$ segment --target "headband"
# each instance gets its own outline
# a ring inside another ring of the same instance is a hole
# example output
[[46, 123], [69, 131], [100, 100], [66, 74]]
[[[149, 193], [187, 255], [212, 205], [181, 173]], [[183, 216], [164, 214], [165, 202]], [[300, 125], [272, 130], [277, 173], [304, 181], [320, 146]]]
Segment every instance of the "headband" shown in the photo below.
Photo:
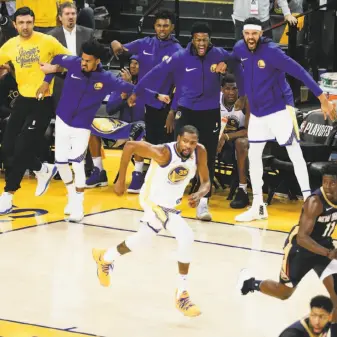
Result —
[[244, 24], [243, 30], [253, 30], [262, 31], [262, 27], [260, 25], [252, 24], [246, 24], [245, 26]]

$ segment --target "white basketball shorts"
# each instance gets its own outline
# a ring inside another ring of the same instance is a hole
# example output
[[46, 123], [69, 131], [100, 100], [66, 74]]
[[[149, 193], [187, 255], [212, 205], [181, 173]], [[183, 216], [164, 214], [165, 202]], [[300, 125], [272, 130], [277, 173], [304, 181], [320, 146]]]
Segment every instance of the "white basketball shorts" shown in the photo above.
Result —
[[57, 116], [55, 124], [55, 163], [61, 164], [65, 164], [69, 162], [76, 162], [81, 163], [85, 158], [87, 149], [90, 135], [90, 130], [86, 129], [72, 127], [63, 122], [63, 120]]
[[269, 141], [277, 141], [279, 145], [284, 146], [291, 145], [294, 139], [299, 141], [299, 130], [297, 122], [294, 107], [289, 106], [285, 109], [266, 116], [257, 117], [252, 114], [250, 114], [249, 124], [248, 129], [248, 139], [250, 143], [261, 143]]

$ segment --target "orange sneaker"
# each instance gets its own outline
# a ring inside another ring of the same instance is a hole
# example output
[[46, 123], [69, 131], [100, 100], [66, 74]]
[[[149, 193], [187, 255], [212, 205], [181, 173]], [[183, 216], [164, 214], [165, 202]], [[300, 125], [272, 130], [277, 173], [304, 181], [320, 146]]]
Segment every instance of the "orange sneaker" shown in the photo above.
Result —
[[113, 269], [113, 263], [111, 263], [104, 261], [104, 255], [107, 250], [97, 249], [93, 248], [92, 253], [93, 257], [97, 265], [97, 275], [101, 285], [107, 288], [110, 284], [110, 273]]
[[[199, 316], [201, 313], [200, 309], [193, 303], [191, 301], [189, 295], [187, 291], [184, 291], [176, 301], [176, 308], [186, 316], [191, 317]], [[177, 295], [177, 290], [176, 293]]]

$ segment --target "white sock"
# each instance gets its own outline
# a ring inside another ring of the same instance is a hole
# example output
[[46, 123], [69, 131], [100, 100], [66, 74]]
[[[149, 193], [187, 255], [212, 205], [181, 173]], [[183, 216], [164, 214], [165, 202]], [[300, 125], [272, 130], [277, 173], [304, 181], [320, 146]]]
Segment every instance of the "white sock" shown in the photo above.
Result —
[[71, 184], [67, 184], [66, 186], [68, 193], [68, 195], [74, 195], [76, 191], [74, 183], [69, 183]]
[[111, 248], [106, 251], [103, 258], [104, 258], [105, 261], [108, 262], [112, 263], [117, 257], [121, 255], [121, 254], [118, 252], [117, 247], [113, 247], [115, 248]]
[[47, 165], [46, 165], [43, 163], [42, 162], [41, 169], [37, 172], [42, 173], [47, 173], [48, 172], [48, 168]]
[[240, 182], [239, 187], [240, 189], [244, 190], [244, 191], [247, 195], [247, 184], [241, 184]]
[[6, 197], [11, 199], [12, 201], [13, 197], [13, 194], [12, 194], [8, 192], [3, 192], [2, 196], [3, 195]]
[[142, 160], [141, 162], [135, 161], [135, 166], [134, 170], [135, 172], [139, 172], [142, 173], [143, 171], [144, 162]]
[[179, 274], [178, 284], [177, 299], [179, 299], [180, 295], [185, 291], [187, 290], [187, 275]]
[[302, 192], [303, 196], [303, 200], [306, 201], [307, 198], [311, 195], [311, 191], [304, 191]]
[[200, 200], [200, 201], [199, 205], [202, 206], [207, 206], [208, 204], [208, 198], [204, 197], [203, 196]]
[[103, 166], [102, 157], [93, 157], [95, 158], [91, 158], [93, 159], [93, 163], [95, 167], [99, 168], [101, 172], [103, 170]]

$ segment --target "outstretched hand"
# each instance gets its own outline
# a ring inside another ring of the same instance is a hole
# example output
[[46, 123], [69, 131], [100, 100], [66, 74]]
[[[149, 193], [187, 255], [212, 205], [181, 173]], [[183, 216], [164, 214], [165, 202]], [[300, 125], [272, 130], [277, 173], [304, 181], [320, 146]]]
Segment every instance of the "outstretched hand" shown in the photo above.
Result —
[[199, 204], [201, 198], [198, 192], [191, 194], [188, 198], [188, 205], [192, 208], [196, 208]]
[[114, 192], [118, 195], [116, 196], [121, 196], [125, 193], [126, 189], [125, 182], [121, 181], [120, 182], [119, 178], [113, 187]]

